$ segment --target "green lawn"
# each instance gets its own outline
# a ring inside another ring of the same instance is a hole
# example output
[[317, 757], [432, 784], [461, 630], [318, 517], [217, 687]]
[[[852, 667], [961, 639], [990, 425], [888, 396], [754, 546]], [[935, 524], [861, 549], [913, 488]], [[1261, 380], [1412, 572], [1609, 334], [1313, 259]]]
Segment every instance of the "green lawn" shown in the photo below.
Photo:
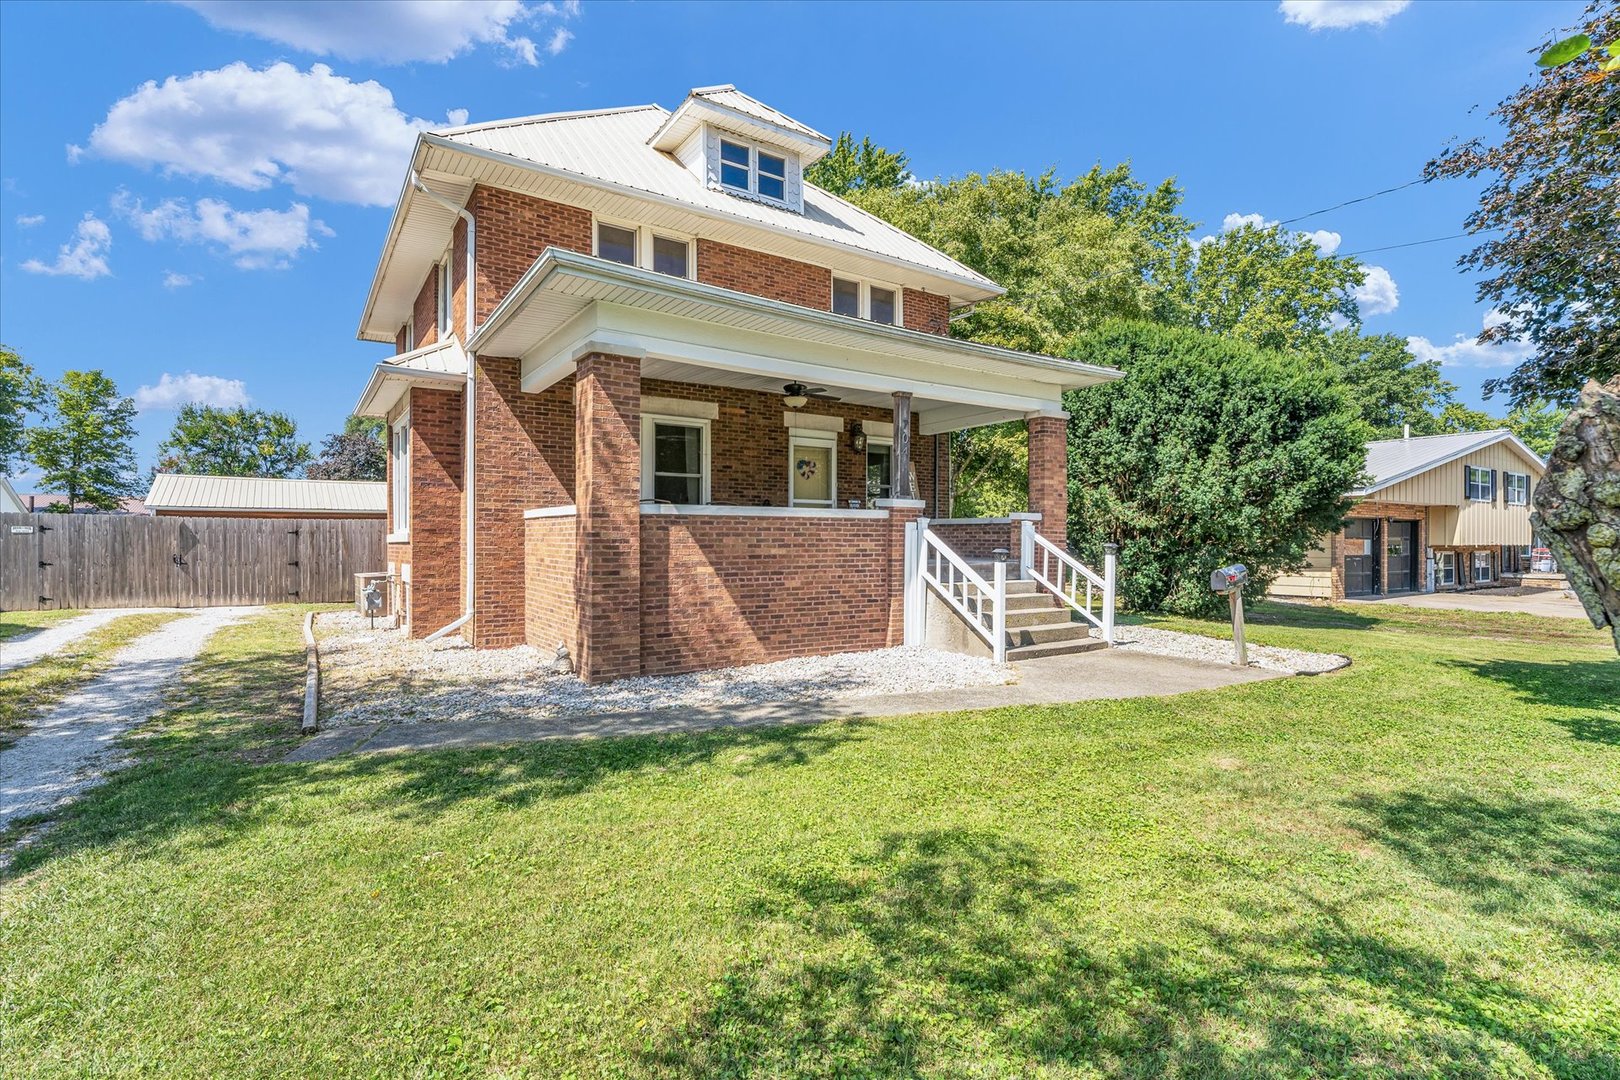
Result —
[[137, 740], [147, 762], [114, 777], [0, 878], [0, 1060], [18, 1075], [367, 1076], [1620, 1077], [1620, 662], [1583, 623], [1382, 607], [1352, 610], [1259, 608], [1249, 620], [1252, 641], [1348, 652], [1350, 670], [1178, 697], [737, 732], [340, 760], [309, 766], [270, 764], [297, 728], [302, 667], [297, 608], [222, 632], [175, 715]]
[[[0, 749], [10, 744], [34, 717], [98, 674], [117, 650], [168, 622], [180, 617], [180, 613], [149, 613], [121, 617], [28, 664], [0, 673]], [[53, 612], [7, 612], [5, 619], [78, 614]], [[61, 618], [35, 619], [29, 628], [48, 626]], [[0, 623], [0, 640], [4, 640], [4, 630], [18, 622]]]
[[85, 613], [78, 610], [28, 610], [0, 611], [0, 643], [27, 633], [50, 626]]

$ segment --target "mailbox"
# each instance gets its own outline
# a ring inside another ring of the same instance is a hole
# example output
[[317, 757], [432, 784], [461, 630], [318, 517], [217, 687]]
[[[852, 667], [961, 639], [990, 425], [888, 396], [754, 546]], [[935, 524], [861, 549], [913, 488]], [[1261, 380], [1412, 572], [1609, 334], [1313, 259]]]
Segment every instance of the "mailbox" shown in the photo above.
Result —
[[1213, 592], [1224, 594], [1247, 585], [1248, 579], [1248, 570], [1241, 564], [1235, 564], [1212, 571], [1210, 582], [1210, 586]]

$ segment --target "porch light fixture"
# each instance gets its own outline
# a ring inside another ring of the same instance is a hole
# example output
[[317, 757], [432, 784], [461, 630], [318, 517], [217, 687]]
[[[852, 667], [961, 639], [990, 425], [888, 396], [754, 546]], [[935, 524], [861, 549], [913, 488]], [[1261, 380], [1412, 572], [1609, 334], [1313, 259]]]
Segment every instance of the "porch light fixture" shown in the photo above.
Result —
[[853, 421], [850, 430], [850, 444], [853, 451], [857, 453], [863, 453], [867, 445], [867, 440], [861, 421]]
[[789, 394], [784, 397], [784, 404], [791, 409], [796, 409], [801, 408], [808, 403], [808, 397], [802, 394]]

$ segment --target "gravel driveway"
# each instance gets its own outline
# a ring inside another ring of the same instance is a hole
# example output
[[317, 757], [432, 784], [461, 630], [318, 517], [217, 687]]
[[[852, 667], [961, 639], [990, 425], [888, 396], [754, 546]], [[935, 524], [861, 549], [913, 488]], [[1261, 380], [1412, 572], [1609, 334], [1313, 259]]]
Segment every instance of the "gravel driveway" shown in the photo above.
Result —
[[217, 630], [264, 609], [253, 607], [207, 608], [169, 623], [114, 653], [109, 668], [89, 684], [61, 700], [51, 711], [36, 720], [12, 746], [0, 752], [0, 831], [19, 818], [53, 810], [98, 781], [101, 776], [123, 763], [125, 758], [115, 744], [117, 735], [151, 718], [162, 706], [171, 682]]
[[88, 613], [53, 625], [28, 635], [0, 643], [0, 672], [31, 663], [96, 630], [123, 616], [153, 612], [169, 609], [108, 609]]

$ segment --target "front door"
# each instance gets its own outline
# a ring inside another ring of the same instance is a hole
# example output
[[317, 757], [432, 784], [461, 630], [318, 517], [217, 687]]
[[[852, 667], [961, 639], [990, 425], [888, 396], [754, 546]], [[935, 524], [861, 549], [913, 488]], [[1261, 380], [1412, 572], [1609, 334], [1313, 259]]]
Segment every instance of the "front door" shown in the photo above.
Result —
[[832, 438], [794, 436], [790, 443], [789, 467], [790, 506], [834, 507], [836, 496], [836, 444]]
[[1344, 532], [1344, 577], [1345, 595], [1350, 596], [1372, 595], [1378, 591], [1377, 519], [1367, 518], [1352, 518], [1346, 525]]
[[1392, 521], [1388, 524], [1387, 567], [1389, 592], [1417, 590], [1417, 560], [1416, 556], [1417, 538], [1417, 523], [1412, 521]]

